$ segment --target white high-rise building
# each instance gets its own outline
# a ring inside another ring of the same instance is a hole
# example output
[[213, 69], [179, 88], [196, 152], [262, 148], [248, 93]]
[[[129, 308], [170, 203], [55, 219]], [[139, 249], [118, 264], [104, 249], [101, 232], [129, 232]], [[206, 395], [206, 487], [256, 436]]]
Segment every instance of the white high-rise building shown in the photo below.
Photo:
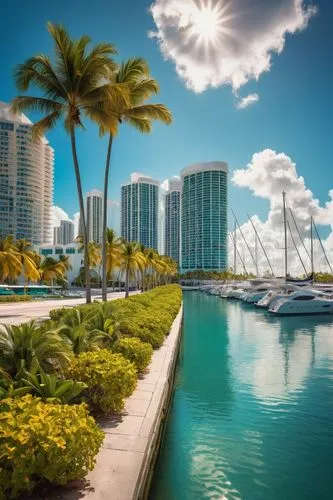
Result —
[[103, 203], [103, 193], [100, 191], [95, 189], [88, 193], [87, 192], [86, 201], [86, 220], [88, 235], [88, 241], [94, 241], [95, 243], [102, 244], [102, 225]]
[[121, 187], [121, 235], [125, 240], [137, 242], [143, 244], [148, 248], [152, 248], [158, 251], [158, 229], [159, 207], [159, 190], [160, 182], [153, 179], [134, 172], [131, 176], [131, 182]]
[[180, 219], [181, 215], [180, 211], [181, 203], [181, 181], [179, 177], [174, 177], [168, 180], [168, 189], [164, 195], [164, 254], [170, 257], [179, 264], [180, 260]]
[[53, 244], [55, 245], [59, 244], [63, 245], [67, 245], [73, 242], [74, 240], [74, 223], [68, 220], [61, 220], [60, 222], [60, 226], [54, 228]]
[[36, 245], [52, 242], [52, 215], [53, 193], [54, 151], [50, 146], [45, 137], [35, 142], [32, 138], [32, 123], [24, 114], [15, 115], [11, 112], [8, 104], [0, 102], [0, 238], [13, 234], [15, 239], [26, 239]]

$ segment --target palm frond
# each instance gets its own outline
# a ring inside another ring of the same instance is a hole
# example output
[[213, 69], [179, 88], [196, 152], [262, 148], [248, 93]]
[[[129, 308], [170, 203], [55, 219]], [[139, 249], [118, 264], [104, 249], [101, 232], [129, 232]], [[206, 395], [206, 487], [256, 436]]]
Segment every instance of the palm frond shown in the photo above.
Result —
[[144, 133], [150, 133], [152, 129], [152, 125], [151, 120], [150, 120], [146, 118], [126, 117], [126, 122], [128, 123], [138, 130], [139, 132]]
[[38, 111], [44, 113], [52, 113], [55, 111], [60, 111], [62, 107], [61, 103], [53, 100], [39, 97], [22, 96], [18, 96], [12, 101], [11, 106], [11, 110], [15, 113], [30, 112]]
[[85, 105], [84, 112], [87, 117], [98, 125], [100, 137], [107, 133], [111, 133], [114, 137], [117, 133], [119, 122], [118, 118], [116, 115], [106, 111], [102, 106], [91, 105], [91, 106]]
[[142, 58], [131, 58], [126, 61], [121, 63], [120, 67], [116, 76], [116, 83], [136, 83], [139, 79], [149, 75], [149, 67], [147, 62]]
[[18, 89], [25, 92], [31, 85], [35, 85], [42, 89], [46, 96], [51, 98], [60, 97], [58, 96], [65, 97], [65, 90], [58, 76], [52, 66], [50, 61], [47, 56], [42, 54], [28, 59], [22, 64], [16, 66], [14, 73], [14, 78]]
[[32, 134], [35, 139], [39, 139], [40, 138], [49, 130], [50, 130], [55, 127], [55, 126], [57, 122], [60, 118], [62, 114], [62, 110], [56, 110], [34, 124], [32, 128]]
[[127, 110], [124, 116], [126, 120], [136, 118], [136, 119], [157, 120], [161, 121], [166, 124], [170, 124], [172, 121], [172, 115], [169, 109], [165, 105], [161, 104], [146, 104], [148, 105], [137, 106]]
[[150, 98], [153, 95], [159, 93], [159, 86], [156, 80], [150, 79], [145, 78], [134, 85], [130, 87], [130, 92], [132, 104], [134, 106], [141, 103], [145, 100]]

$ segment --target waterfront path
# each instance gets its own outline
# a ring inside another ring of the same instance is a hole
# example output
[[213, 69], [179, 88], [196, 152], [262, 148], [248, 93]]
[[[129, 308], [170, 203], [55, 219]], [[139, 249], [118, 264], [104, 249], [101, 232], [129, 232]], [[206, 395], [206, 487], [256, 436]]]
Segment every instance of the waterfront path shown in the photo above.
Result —
[[[20, 324], [33, 319], [48, 319], [50, 310], [57, 308], [78, 306], [77, 305], [85, 304], [85, 298], [75, 298], [71, 299], [66, 299], [42, 300], [29, 302], [7, 303], [0, 303], [0, 324]], [[114, 292], [108, 294], [108, 300], [112, 300], [124, 297], [125, 292]], [[97, 295], [93, 295], [91, 300], [101, 299], [101, 293]], [[139, 292], [131, 292], [135, 294]]]

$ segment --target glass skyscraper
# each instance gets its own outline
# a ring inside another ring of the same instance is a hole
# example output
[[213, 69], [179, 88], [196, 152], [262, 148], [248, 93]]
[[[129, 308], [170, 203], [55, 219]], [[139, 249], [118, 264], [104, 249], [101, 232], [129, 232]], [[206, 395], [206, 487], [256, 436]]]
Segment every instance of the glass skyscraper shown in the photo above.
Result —
[[121, 236], [128, 241], [134, 241], [143, 244], [148, 248], [152, 248], [158, 251], [158, 224], [159, 202], [159, 182], [147, 177], [135, 173], [131, 175], [131, 183], [121, 186]]
[[32, 243], [38, 245], [52, 242], [53, 173], [54, 163], [54, 152], [44, 137], [39, 140], [32, 140], [32, 123], [24, 114], [15, 115], [11, 112], [8, 104], [0, 102], [0, 239], [12, 234], [15, 239], [26, 239]]
[[224, 162], [209, 162], [190, 166], [181, 171], [182, 188], [181, 215], [181, 272], [200, 270], [215, 271], [227, 269], [227, 185], [228, 165]]
[[181, 195], [181, 180], [177, 176], [168, 180], [168, 190], [164, 195], [164, 214], [165, 218], [164, 223], [164, 254], [170, 257], [178, 263], [180, 263], [180, 217]]

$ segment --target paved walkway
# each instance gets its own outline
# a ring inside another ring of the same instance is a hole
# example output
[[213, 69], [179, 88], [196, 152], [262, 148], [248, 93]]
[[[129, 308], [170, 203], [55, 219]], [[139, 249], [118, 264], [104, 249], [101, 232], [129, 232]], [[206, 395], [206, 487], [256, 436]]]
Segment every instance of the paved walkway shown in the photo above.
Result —
[[[0, 303], [0, 324], [20, 324], [33, 319], [48, 319], [50, 310], [63, 307], [71, 307], [85, 303], [85, 298], [77, 298], [75, 299], [60, 299], [28, 302], [12, 303]], [[124, 297], [124, 292], [114, 292], [108, 294], [108, 300], [112, 300]], [[101, 294], [92, 296], [92, 300], [101, 298]]]

